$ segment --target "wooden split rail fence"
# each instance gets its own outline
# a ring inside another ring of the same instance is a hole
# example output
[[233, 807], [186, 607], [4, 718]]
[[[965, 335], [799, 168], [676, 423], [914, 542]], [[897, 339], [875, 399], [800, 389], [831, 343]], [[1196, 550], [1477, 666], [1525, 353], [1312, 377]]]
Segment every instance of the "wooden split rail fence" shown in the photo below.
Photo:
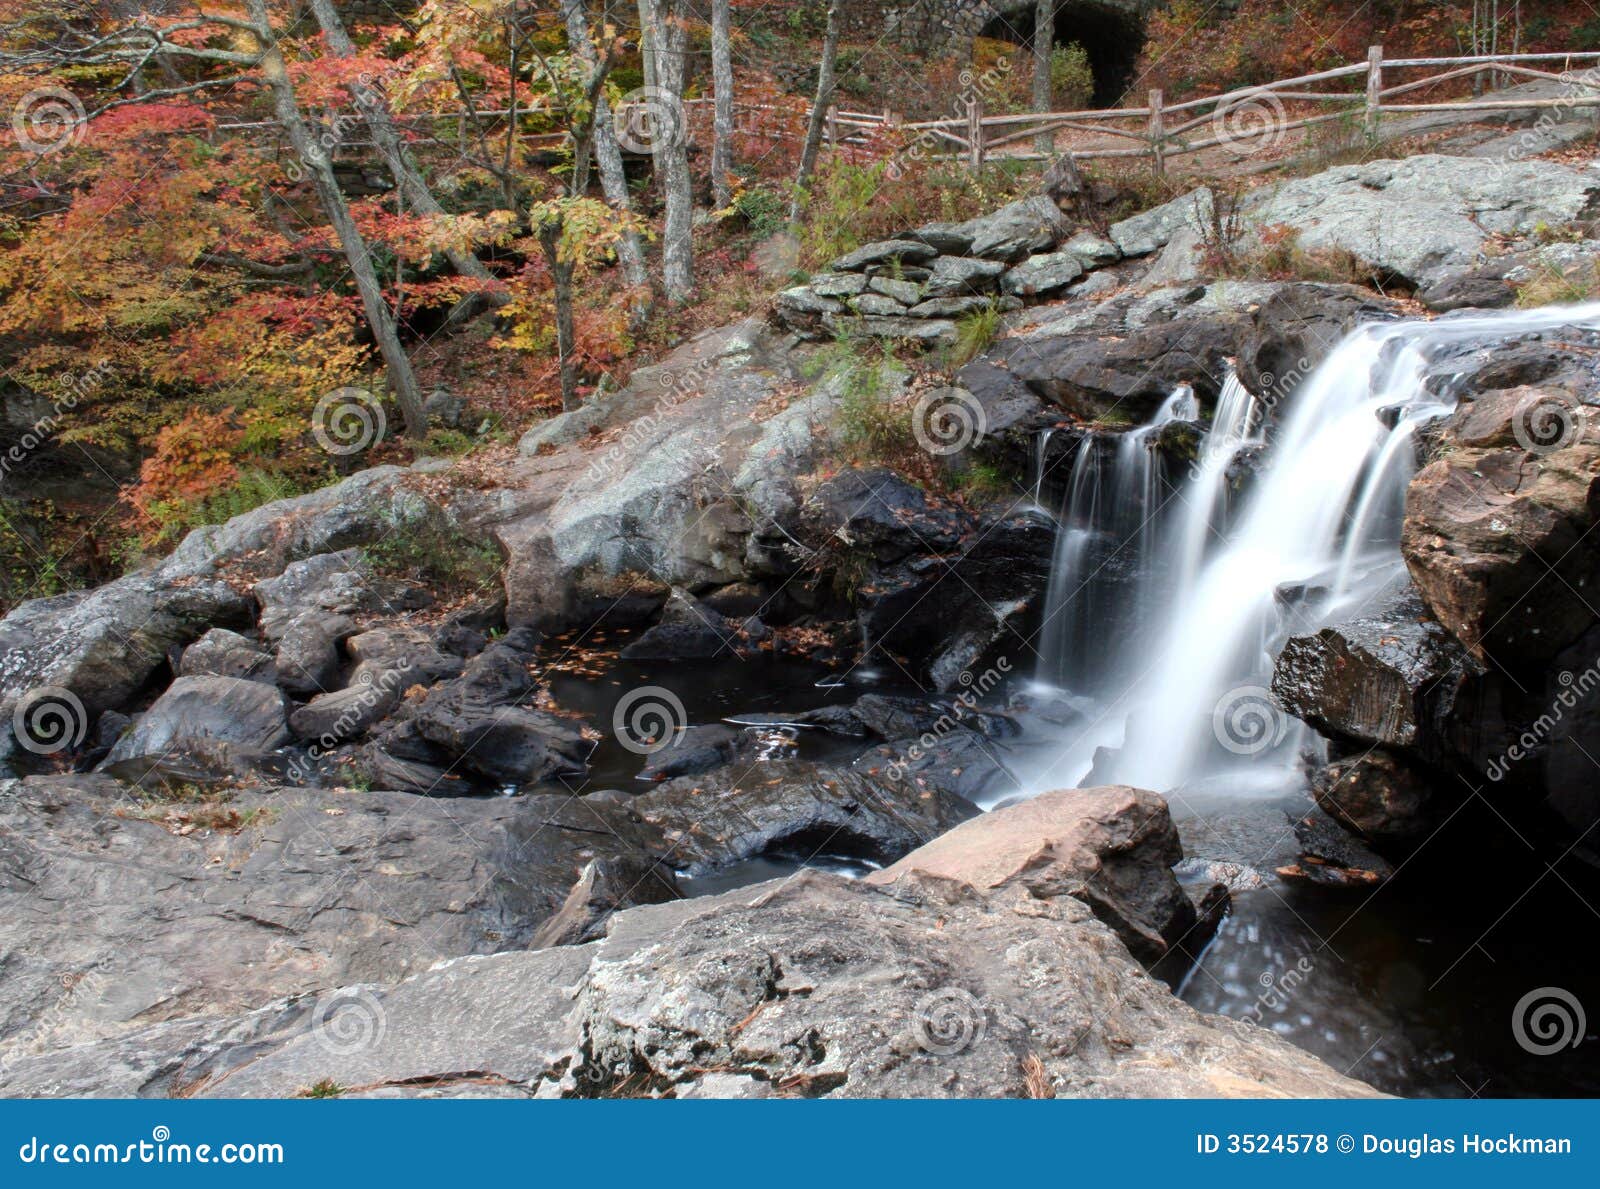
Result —
[[[1380, 46], [1373, 46], [1366, 61], [1173, 104], [1165, 103], [1161, 89], [1149, 91], [1146, 106], [1035, 113], [984, 115], [982, 95], [967, 96], [955, 117], [905, 122], [888, 111], [874, 113], [828, 108], [825, 144], [871, 156], [891, 156], [914, 144], [919, 157], [955, 158], [980, 171], [989, 159], [1041, 160], [1069, 154], [1077, 160], [1104, 158], [1147, 159], [1158, 174], [1175, 157], [1223, 146], [1242, 156], [1272, 147], [1289, 133], [1343, 120], [1373, 139], [1384, 116], [1404, 114], [1481, 112], [1487, 114], [1526, 110], [1580, 111], [1600, 108], [1600, 52], [1584, 52], [1385, 59]], [[811, 107], [735, 103], [738, 132], [773, 139], [801, 139]], [[1559, 82], [1563, 95], [1513, 99], [1491, 91], [1465, 98], [1399, 101], [1433, 87], [1463, 80], [1493, 84], [1511, 80]], [[541, 147], [558, 147], [565, 133], [530, 134], [523, 139]], [[617, 120], [626, 123], [646, 114], [623, 106]], [[1068, 148], [1057, 148], [1057, 136], [1065, 131], [1079, 135]], [[470, 113], [475, 120], [510, 116], [506, 110]], [[425, 120], [468, 119], [466, 112], [443, 113]], [[271, 121], [223, 126], [231, 130], [271, 126]], [[694, 136], [711, 121], [684, 120]], [[685, 101], [689, 110], [713, 103], [709, 97]]]

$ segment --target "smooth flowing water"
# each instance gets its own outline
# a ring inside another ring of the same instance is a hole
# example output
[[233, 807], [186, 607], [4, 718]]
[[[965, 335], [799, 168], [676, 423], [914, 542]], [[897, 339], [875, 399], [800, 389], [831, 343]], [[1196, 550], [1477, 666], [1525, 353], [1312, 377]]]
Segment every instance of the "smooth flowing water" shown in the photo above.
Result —
[[[1404, 577], [1398, 537], [1418, 427], [1451, 411], [1454, 402], [1425, 386], [1430, 360], [1447, 345], [1492, 343], [1541, 329], [1600, 320], [1600, 305], [1371, 325], [1352, 333], [1281, 403], [1253, 396], [1230, 375], [1191, 465], [1175, 467], [1150, 448], [1168, 423], [1196, 416], [1192, 394], [1180, 389], [1149, 422], [1109, 445], [1091, 437], [1080, 447], [1058, 520], [1061, 527], [1042, 640], [1040, 680], [1090, 700], [1098, 710], [1070, 731], [1037, 781], [1038, 788], [1116, 781], [1164, 791], [1226, 775], [1242, 783], [1281, 789], [1307, 740], [1303, 729], [1274, 710], [1267, 691], [1275, 658], [1288, 636], [1342, 618]], [[1254, 456], [1237, 482], [1232, 478], [1246, 454]]]

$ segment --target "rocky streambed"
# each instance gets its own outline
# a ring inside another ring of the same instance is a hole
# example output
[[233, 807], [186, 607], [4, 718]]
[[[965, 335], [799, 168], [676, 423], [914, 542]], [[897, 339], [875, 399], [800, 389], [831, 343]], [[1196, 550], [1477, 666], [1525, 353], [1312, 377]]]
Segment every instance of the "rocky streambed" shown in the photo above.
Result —
[[[1279, 784], [1053, 789], [1033, 777], [1096, 713], [1073, 689], [1033, 685], [1058, 534], [1049, 506], [1079, 453], [1116, 443], [1187, 384], [1200, 414], [1148, 437], [1162, 468], [1189, 468], [1231, 371], [1274, 413], [1292, 410], [1299, 383], [1351, 328], [1418, 308], [1359, 285], [1194, 277], [1191, 196], [1108, 229], [1034, 203], [976, 225], [921, 227], [845, 260], [774, 316], [703, 335], [610, 394], [531, 432], [513, 457], [379, 469], [192, 534], [170, 558], [103, 587], [23, 604], [0, 621], [0, 728], [11, 773], [0, 792], [0, 1089], [9, 1094], [1097, 1095], [1592, 1093], [1584, 1051], [1520, 1031], [1516, 1014], [1533, 991], [1600, 1003], [1583, 942], [1593, 886], [1593, 656], [1595, 332], [1561, 324], [1437, 356], [1426, 381], [1456, 409], [1423, 433], [1396, 548], [1407, 575], [1386, 602], [1293, 635], [1270, 672], [1272, 705], [1312, 728], [1302, 768]], [[1328, 173], [1248, 209], [1301, 224], [1441, 307], [1509, 302], [1517, 269], [1544, 266], [1543, 220], [1581, 228], [1600, 192], [1594, 173], [1533, 161], [1490, 181], [1444, 157]], [[828, 320], [959, 317], [925, 287], [964, 268], [959, 297], [1011, 297], [1005, 335], [937, 385], [907, 369], [887, 383], [904, 405], [956, 401], [979, 430], [936, 458], [942, 481], [841, 460], [835, 430], [852, 372], [809, 368]], [[1349, 210], [1385, 187], [1427, 191], [1442, 242], [1391, 253]], [[1499, 218], [1493, 257], [1462, 227]], [[1572, 430], [1528, 438], [1541, 409]], [[1248, 485], [1259, 459], [1244, 451], [1229, 483]]]

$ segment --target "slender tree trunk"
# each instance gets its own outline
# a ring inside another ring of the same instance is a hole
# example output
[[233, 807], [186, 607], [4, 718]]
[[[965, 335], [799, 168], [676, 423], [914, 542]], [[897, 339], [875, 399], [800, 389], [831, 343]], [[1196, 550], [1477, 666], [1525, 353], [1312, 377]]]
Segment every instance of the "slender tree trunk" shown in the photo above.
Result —
[[714, 206], [719, 210], [726, 208], [731, 200], [730, 174], [733, 167], [732, 153], [734, 82], [731, 58], [730, 31], [730, 0], [712, 0], [711, 45], [714, 96], [713, 145], [711, 168]]
[[835, 85], [835, 65], [839, 35], [839, 0], [830, 0], [826, 15], [824, 42], [819, 66], [818, 85], [795, 184], [795, 193], [791, 206], [790, 223], [798, 223], [803, 193], [810, 183], [816, 164], [826, 119], [826, 111], [832, 101]]
[[[377, 88], [356, 84], [349, 89], [393, 178], [401, 197], [416, 212], [428, 218], [445, 214], [412, 159]], [[354, 55], [355, 47], [331, 0], [309, 0], [312, 10], [333, 54], [342, 58]], [[509, 293], [496, 290], [474, 294], [464, 299], [451, 311], [448, 321], [453, 324], [464, 321], [487, 305], [499, 308], [510, 300]], [[447, 248], [444, 253], [457, 275], [492, 284], [496, 279], [490, 270], [469, 251]]]
[[651, 145], [656, 175], [664, 190], [662, 282], [667, 299], [676, 305], [688, 299], [693, 289], [692, 219], [693, 215], [692, 181], [688, 161], [685, 115], [683, 105], [687, 43], [687, 23], [682, 0], [640, 0], [649, 7], [649, 46], [658, 93], [651, 96], [655, 118]]
[[[1055, 0], [1035, 0], [1033, 50], [1032, 106], [1035, 112], [1043, 113], [1052, 110], [1051, 61], [1054, 38], [1054, 20]], [[1042, 132], [1035, 137], [1035, 151], [1050, 154], [1054, 147], [1054, 133]]]
[[579, 407], [581, 403], [577, 392], [575, 356], [575, 333], [573, 307], [573, 287], [574, 265], [570, 259], [563, 259], [560, 249], [563, 227], [560, 219], [550, 219], [539, 226], [537, 236], [553, 281], [560, 389], [563, 411], [570, 411]]
[[[606, 201], [619, 211], [631, 211], [632, 205], [620, 150], [615, 137], [609, 106], [602, 99], [595, 108], [591, 133], [591, 148]], [[570, 45], [591, 72], [601, 67], [591, 44], [584, 0], [561, 0]], [[636, 233], [628, 230], [618, 241], [617, 254], [628, 284], [638, 290], [648, 289], [648, 277], [641, 245]], [[640, 301], [634, 312], [635, 323], [641, 322], [648, 310], [648, 301]]]
[[422, 394], [410, 361], [399, 339], [395, 321], [387, 304], [369, 252], [340, 191], [328, 157], [314, 139], [302, 113], [284, 59], [273, 34], [266, 0], [246, 0], [246, 8], [261, 47], [260, 68], [272, 96], [275, 115], [311, 176], [316, 192], [342, 249], [361, 297], [366, 318], [385, 362], [390, 383], [402, 411], [409, 435], [422, 436], [427, 430]]
[[637, 4], [640, 32], [640, 46], [643, 80], [645, 88], [653, 90], [658, 84], [655, 66], [656, 41], [655, 26], [656, 22], [655, 9], [656, 0], [637, 0]]

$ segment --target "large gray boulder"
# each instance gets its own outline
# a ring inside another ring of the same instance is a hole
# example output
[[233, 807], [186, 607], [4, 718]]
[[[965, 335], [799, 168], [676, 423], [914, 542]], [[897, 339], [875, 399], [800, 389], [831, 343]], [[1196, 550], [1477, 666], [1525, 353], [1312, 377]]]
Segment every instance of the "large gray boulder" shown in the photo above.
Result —
[[1152, 964], [1185, 941], [1193, 952], [1199, 949], [1194, 909], [1171, 870], [1184, 854], [1165, 802], [1155, 793], [1119, 785], [1097, 788], [1054, 790], [970, 820], [867, 878], [870, 883], [891, 884], [912, 871], [960, 881], [985, 891], [1015, 885], [1044, 900], [1071, 895], [1087, 905], [1122, 938], [1133, 954]]
[[999, 261], [1013, 262], [1033, 253], [1046, 251], [1062, 239], [1068, 230], [1066, 222], [1055, 202], [1047, 196], [1036, 195], [1009, 204], [990, 214], [977, 217], [962, 226], [962, 230], [971, 237], [970, 256]]
[[198, 1029], [167, 1026], [14, 1064], [8, 1093], [196, 1093], [212, 1096], [286, 1097], [321, 1083], [353, 1096], [500, 1095], [527, 1097], [640, 1095], [751, 1097], [1374, 1097], [1374, 1092], [1255, 1025], [1197, 1013], [1142, 970], [1113, 934], [1072, 897], [1042, 902], [1018, 887], [985, 894], [958, 883], [913, 875], [885, 890], [814, 872], [712, 898], [637, 908], [611, 916], [605, 938], [587, 945], [448, 961], [392, 987], [351, 986], [331, 995], [301, 998]]

